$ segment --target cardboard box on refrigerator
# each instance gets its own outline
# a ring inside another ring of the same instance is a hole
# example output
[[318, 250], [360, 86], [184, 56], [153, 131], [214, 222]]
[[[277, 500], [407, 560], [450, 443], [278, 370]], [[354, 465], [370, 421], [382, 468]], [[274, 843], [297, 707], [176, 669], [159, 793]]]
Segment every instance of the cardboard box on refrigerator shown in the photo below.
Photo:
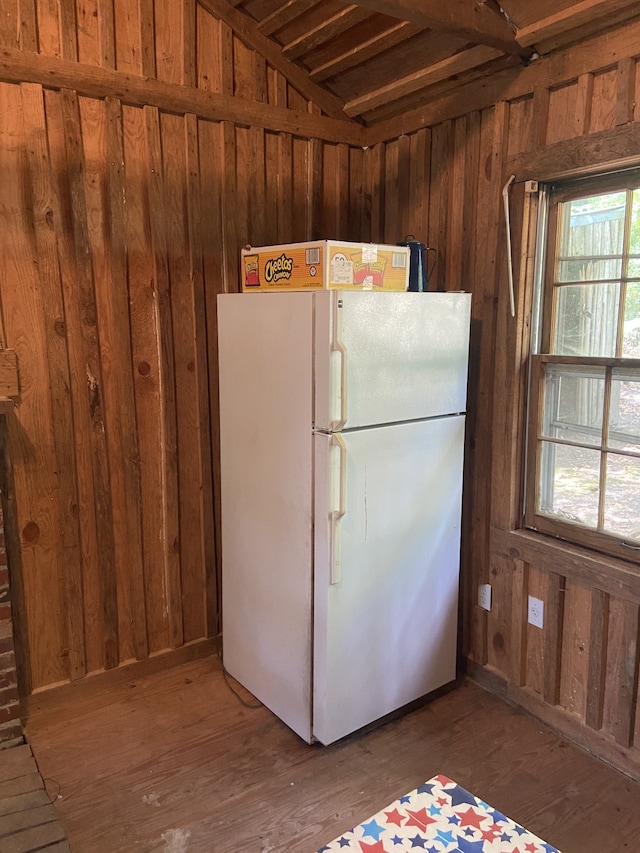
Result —
[[282, 291], [316, 289], [391, 290], [407, 291], [409, 271], [409, 248], [401, 246], [326, 240], [261, 247], [247, 247], [241, 251], [242, 290], [246, 292]]

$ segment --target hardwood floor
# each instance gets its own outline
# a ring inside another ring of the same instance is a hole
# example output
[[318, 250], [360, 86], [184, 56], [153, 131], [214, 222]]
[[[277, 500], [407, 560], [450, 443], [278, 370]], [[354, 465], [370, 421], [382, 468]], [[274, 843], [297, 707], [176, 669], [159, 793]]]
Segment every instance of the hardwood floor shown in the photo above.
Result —
[[445, 774], [565, 853], [615, 853], [640, 850], [640, 785], [559, 738], [531, 717], [512, 708], [469, 681], [415, 711], [367, 733], [354, 736], [330, 747], [304, 744], [265, 708], [245, 708], [225, 685], [217, 659], [211, 656], [71, 702], [64, 708], [35, 714], [27, 721], [26, 734], [69, 839], [73, 853], [114, 853], [118, 851], [162, 851], [166, 853], [312, 853], [342, 832], [360, 822], [437, 773]]

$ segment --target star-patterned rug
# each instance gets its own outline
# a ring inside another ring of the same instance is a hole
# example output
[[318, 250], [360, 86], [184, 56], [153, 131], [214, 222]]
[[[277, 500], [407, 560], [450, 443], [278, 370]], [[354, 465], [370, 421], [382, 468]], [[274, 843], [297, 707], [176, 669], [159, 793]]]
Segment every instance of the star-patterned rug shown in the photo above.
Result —
[[404, 853], [408, 851], [425, 851], [429, 853], [561, 853], [556, 848], [545, 842], [445, 776], [437, 775], [358, 826], [350, 830], [321, 848], [317, 853], [344, 851], [348, 853]]

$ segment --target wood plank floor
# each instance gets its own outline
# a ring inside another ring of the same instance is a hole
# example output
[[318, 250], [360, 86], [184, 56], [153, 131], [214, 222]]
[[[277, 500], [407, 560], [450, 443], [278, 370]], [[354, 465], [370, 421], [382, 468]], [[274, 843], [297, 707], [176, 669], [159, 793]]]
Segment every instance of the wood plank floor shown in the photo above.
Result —
[[56, 811], [45, 789], [29, 745], [24, 744], [0, 750], [0, 853], [28, 853], [45, 850], [49, 853], [69, 853], [70, 849]]
[[74, 853], [115, 853], [119, 851], [161, 851], [165, 853], [310, 853], [437, 773], [445, 774], [565, 853], [616, 853], [640, 850], [640, 785], [564, 741], [541, 724], [468, 681], [425, 706], [368, 733], [354, 736], [330, 747], [304, 744], [265, 708], [251, 709], [242, 705], [226, 686], [215, 658], [205, 658], [72, 702], [65, 708], [35, 715], [27, 722], [26, 734], [56, 806]]

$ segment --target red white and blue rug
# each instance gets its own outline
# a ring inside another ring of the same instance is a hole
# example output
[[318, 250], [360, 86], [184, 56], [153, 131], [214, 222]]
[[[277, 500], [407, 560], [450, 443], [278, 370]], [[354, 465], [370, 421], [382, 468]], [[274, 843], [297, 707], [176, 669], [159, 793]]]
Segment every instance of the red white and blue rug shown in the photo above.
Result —
[[317, 853], [340, 851], [351, 853], [403, 853], [407, 851], [431, 853], [561, 853], [556, 848], [545, 842], [445, 776], [439, 774], [367, 820], [321, 848]]

